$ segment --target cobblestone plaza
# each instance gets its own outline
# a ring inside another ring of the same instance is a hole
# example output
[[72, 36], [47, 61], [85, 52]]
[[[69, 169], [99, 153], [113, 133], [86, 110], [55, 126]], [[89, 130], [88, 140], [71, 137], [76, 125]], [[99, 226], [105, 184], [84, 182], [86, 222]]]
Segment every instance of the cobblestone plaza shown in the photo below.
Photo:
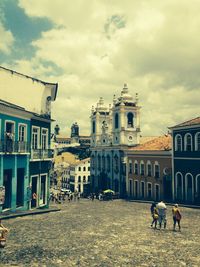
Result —
[[150, 204], [130, 202], [119, 200], [104, 202], [85, 200], [80, 199], [80, 202], [76, 202], [60, 204], [61, 211], [57, 212], [18, 218], [3, 221], [4, 225], [10, 229], [6, 247], [0, 251], [1, 255], [0, 266], [64, 266], [68, 267], [77, 266], [90, 267], [97, 266], [106, 267], [141, 266], [200, 266], [200, 229], [199, 225], [200, 217], [200, 209], [181, 208], [183, 217], [182, 222], [182, 232], [172, 232], [172, 225], [171, 206], [168, 206], [168, 221], [166, 230], [153, 230], [150, 226], [151, 221], [150, 210]]

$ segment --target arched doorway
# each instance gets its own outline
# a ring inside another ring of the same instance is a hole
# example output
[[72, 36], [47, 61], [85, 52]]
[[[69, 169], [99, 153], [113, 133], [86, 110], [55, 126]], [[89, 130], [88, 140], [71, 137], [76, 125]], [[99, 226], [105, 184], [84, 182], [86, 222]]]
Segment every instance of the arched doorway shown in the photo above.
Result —
[[200, 174], [196, 176], [196, 188], [195, 193], [196, 191], [195, 196], [195, 202], [198, 204], [200, 204]]
[[176, 176], [176, 188], [175, 186], [176, 190], [176, 199], [180, 201], [184, 200], [183, 199], [183, 177], [181, 173], [177, 173]]
[[193, 182], [193, 176], [190, 174], [186, 174], [185, 178], [186, 180], [185, 187], [186, 185], [185, 192], [186, 201], [191, 203], [192, 202], [193, 202], [194, 197]]

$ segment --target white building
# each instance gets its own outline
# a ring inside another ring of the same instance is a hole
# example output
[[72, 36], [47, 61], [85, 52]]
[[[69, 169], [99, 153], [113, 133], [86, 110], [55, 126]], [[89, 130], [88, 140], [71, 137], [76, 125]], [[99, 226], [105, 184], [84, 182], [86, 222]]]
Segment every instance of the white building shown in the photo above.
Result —
[[87, 195], [90, 191], [90, 158], [85, 158], [87, 159], [82, 160], [77, 163], [70, 166], [70, 187], [72, 191], [79, 191], [77, 192], [83, 193]]
[[140, 143], [140, 108], [138, 105], [137, 93], [135, 99], [129, 94], [127, 85], [125, 84], [121, 92], [121, 96], [117, 99], [114, 95], [112, 106], [106, 107], [102, 98], [101, 97], [94, 110], [93, 106], [91, 113], [91, 180], [93, 192], [99, 191], [110, 188], [116, 192], [119, 192], [121, 196], [126, 195], [126, 183], [124, 157], [124, 151], [130, 147], [134, 146]]

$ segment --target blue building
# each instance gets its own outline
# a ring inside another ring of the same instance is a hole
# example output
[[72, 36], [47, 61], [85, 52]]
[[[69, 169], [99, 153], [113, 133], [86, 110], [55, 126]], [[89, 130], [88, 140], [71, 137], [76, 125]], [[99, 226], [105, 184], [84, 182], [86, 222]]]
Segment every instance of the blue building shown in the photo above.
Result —
[[20, 107], [1, 100], [0, 101], [0, 191], [0, 203], [3, 205], [0, 205], [0, 212], [8, 209], [14, 211], [17, 209], [21, 209], [23, 210], [28, 208], [28, 200], [27, 189], [29, 186], [29, 168], [30, 146], [30, 130], [31, 118], [32, 114], [24, 109]]
[[172, 130], [173, 142], [173, 153], [172, 158], [173, 180], [173, 199], [178, 202], [187, 203], [200, 204], [200, 117], [198, 117], [193, 119], [169, 128]]
[[51, 165], [52, 157], [50, 148], [51, 122], [51, 102], [56, 100], [58, 84], [45, 82], [0, 66], [0, 100], [0, 116], [0, 213], [9, 210], [9, 211], [24, 210], [48, 206], [49, 190], [50, 179], [49, 178], [49, 172]]

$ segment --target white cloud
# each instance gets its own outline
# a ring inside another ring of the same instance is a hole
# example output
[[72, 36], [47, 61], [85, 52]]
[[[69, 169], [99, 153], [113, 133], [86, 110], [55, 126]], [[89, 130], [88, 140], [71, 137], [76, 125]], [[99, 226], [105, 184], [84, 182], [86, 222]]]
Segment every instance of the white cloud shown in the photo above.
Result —
[[[36, 52], [35, 56], [30, 62], [18, 61], [17, 66], [21, 69], [48, 81], [57, 81], [59, 85], [58, 97], [53, 106], [53, 116], [64, 130], [68, 127], [68, 133], [73, 122], [77, 121], [80, 125], [81, 134], [89, 133], [90, 122], [89, 117], [91, 106], [95, 104], [100, 96], [105, 97], [107, 104], [111, 103], [113, 93], [119, 95], [124, 82], [128, 82], [131, 94], [139, 93], [142, 108], [141, 113], [142, 130], [144, 135], [155, 135], [166, 131], [167, 127], [196, 116], [199, 112], [198, 100], [200, 96], [200, 58], [199, 54], [200, 40], [199, 30], [200, 24], [200, 18], [198, 13], [200, 6], [200, 2], [193, 0], [189, 2], [185, 0], [180, 3], [174, 0], [164, 1], [155, 0], [151, 1], [112, 0], [86, 1], [79, 0], [73, 1], [60, 0], [56, 1], [40, 0], [20, 0], [19, 4], [25, 11], [27, 15], [34, 17], [46, 17], [54, 22], [54, 28], [42, 34], [41, 38], [33, 42]], [[46, 68], [43, 64], [44, 61], [51, 61], [62, 69], [62, 74], [58, 75], [56, 73], [49, 76], [49, 72], [53, 72], [53, 67]]]
[[6, 54], [9, 54], [11, 51], [12, 46], [14, 42], [14, 38], [11, 32], [5, 29], [3, 25], [2, 25], [0, 21], [0, 34], [1, 38], [0, 45], [0, 51]]

